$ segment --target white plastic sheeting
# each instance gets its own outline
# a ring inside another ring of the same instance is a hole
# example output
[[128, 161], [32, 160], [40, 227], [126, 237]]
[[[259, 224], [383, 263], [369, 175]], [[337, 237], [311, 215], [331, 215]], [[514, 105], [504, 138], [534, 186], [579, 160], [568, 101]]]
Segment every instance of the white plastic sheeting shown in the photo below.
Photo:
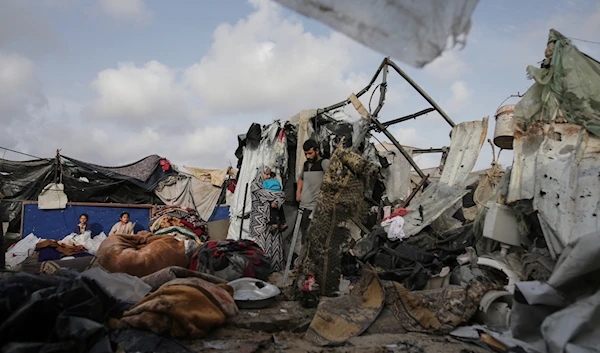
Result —
[[[276, 143], [279, 130], [284, 127], [285, 123], [278, 121], [272, 124], [262, 131], [260, 144], [257, 148], [251, 149], [246, 146], [243, 149], [243, 159], [239, 174], [233, 201], [230, 207], [230, 224], [227, 239], [238, 239], [240, 234], [241, 219], [244, 206], [244, 197], [246, 185], [250, 185], [256, 174], [257, 168], [262, 165], [269, 166], [274, 166], [276, 161], [278, 152], [274, 147]], [[251, 239], [249, 231], [250, 220], [248, 218], [243, 221], [242, 239]], [[251, 195], [249, 186], [246, 201], [245, 213], [249, 214], [251, 210]], [[281, 174], [279, 170], [274, 169], [279, 180]]]
[[79, 245], [85, 247], [89, 254], [96, 255], [98, 249], [101, 244], [107, 237], [104, 232], [103, 232], [92, 238], [90, 231], [86, 231], [82, 234], [73, 233], [69, 235], [62, 239], [59, 243], [71, 246]]
[[38, 209], [45, 209], [49, 210], [54, 209], [65, 209], [68, 202], [67, 196], [64, 192], [64, 187], [63, 183], [59, 184], [52, 183], [45, 186], [41, 192], [38, 197]]
[[32, 233], [27, 236], [18, 242], [11, 248], [5, 253], [5, 261], [7, 268], [11, 269], [18, 265], [27, 259], [36, 249], [36, 245], [41, 239], [37, 237]]
[[415, 67], [421, 67], [438, 57], [445, 50], [450, 39], [452, 44], [463, 43], [471, 27], [471, 16], [479, 0], [454, 0], [450, 1], [428, 0], [289, 0], [275, 0], [279, 3], [306, 16], [317, 20], [369, 47], [386, 55], [394, 57]]
[[539, 220], [551, 254], [555, 258], [562, 252], [563, 248], [584, 234], [600, 231], [600, 177], [600, 138], [590, 134], [581, 126], [569, 124], [547, 124], [542, 127], [533, 129], [526, 135], [517, 137], [514, 142], [514, 159], [509, 188], [507, 204], [525, 199], [532, 199], [534, 209], [538, 211]]

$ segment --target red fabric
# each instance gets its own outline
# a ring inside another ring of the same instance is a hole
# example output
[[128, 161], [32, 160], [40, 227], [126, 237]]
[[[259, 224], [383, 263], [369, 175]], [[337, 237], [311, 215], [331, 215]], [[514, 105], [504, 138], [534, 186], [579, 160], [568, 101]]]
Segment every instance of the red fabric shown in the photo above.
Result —
[[180, 219], [181, 224], [193, 231], [196, 235], [200, 236], [204, 234], [204, 232], [202, 228], [194, 228], [194, 226], [189, 222], [182, 219]]
[[161, 166], [163, 171], [168, 171], [171, 167], [171, 166], [170, 162], [166, 159], [162, 159], [160, 160], [160, 164]]
[[384, 221], [395, 217], [400, 216], [402, 217], [410, 213], [410, 210], [400, 207], [394, 211], [390, 216], [383, 219]]
[[230, 192], [234, 193], [236, 188], [237, 182], [238, 181], [234, 179], [230, 179], [227, 188]]

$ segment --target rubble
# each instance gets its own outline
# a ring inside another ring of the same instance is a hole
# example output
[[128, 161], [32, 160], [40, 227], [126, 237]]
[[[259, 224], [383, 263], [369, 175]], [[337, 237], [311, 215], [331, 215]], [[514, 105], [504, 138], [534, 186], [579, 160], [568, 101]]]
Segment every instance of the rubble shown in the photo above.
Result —
[[[198, 210], [176, 205], [149, 210], [148, 228], [151, 232], [95, 238], [100, 245], [94, 257], [41, 261], [36, 246], [42, 239], [31, 233], [5, 254], [12, 271], [0, 272], [0, 341], [3, 350], [114, 351], [214, 351], [379, 351], [404, 352], [509, 350], [544, 353], [593, 351], [600, 343], [600, 298], [599, 273], [600, 138], [597, 130], [596, 81], [585, 80], [577, 93], [571, 85], [581, 68], [568, 65], [596, 62], [579, 52], [560, 33], [552, 31], [542, 72], [529, 68], [534, 75], [553, 74], [549, 83], [538, 80], [515, 107], [514, 122], [495, 134], [497, 146], [514, 149], [513, 165], [505, 170], [496, 161], [495, 149], [490, 169], [472, 172], [487, 135], [488, 118], [455, 124], [424, 91], [386, 57], [366, 88], [327, 108], [303, 111], [288, 121], [276, 121], [264, 127], [254, 123], [240, 139], [238, 185], [231, 199], [228, 239], [210, 240]], [[296, 171], [304, 165], [302, 143], [314, 137], [326, 158], [330, 159], [307, 233], [288, 244], [301, 212], [295, 197]], [[104, 179], [118, 172], [120, 180], [137, 185], [136, 192], [147, 197], [153, 186], [162, 200], [177, 199], [166, 180], [192, 191], [192, 181], [171, 168], [164, 176], [160, 170], [168, 162], [156, 155], [137, 163], [150, 165], [145, 182], [134, 178], [130, 167], [98, 167], [68, 158], [91, 178], [96, 167]], [[387, 126], [437, 110], [450, 126], [451, 146], [423, 149], [401, 145], [388, 131]], [[388, 71], [391, 67], [404, 78], [433, 106], [410, 116], [382, 123], [377, 115], [384, 105]], [[284, 187], [277, 206], [284, 202], [287, 232], [257, 221], [252, 194], [261, 189], [260, 178], [271, 169]], [[9, 165], [31, 183], [38, 175], [51, 186], [49, 175], [53, 161]], [[229, 179], [237, 175], [229, 170], [214, 172], [188, 167], [195, 175], [218, 189], [223, 200]], [[382, 76], [380, 103], [372, 113], [358, 99]], [[412, 158], [415, 153], [442, 153], [438, 168], [422, 170]], [[73, 243], [74, 235], [61, 239], [43, 240], [57, 246], [78, 245], [78, 254], [97, 246]], [[546, 101], [537, 99], [550, 85], [574, 96], [568, 101], [553, 93]], [[383, 132], [392, 142], [377, 148], [370, 142], [369, 131]], [[26, 336], [27, 324], [42, 308], [46, 308], [33, 336]], [[361, 118], [354, 118], [337, 109], [352, 104]], [[13, 199], [9, 209], [13, 229], [19, 216]], [[48, 208], [73, 206], [62, 201]], [[512, 106], [499, 109], [503, 119]], [[216, 213], [203, 204], [202, 214]], [[286, 254], [289, 260], [284, 271], [281, 266]], [[79, 197], [64, 187], [67, 197]], [[296, 246], [302, 250], [294, 262]], [[215, 200], [214, 189], [206, 197]]]

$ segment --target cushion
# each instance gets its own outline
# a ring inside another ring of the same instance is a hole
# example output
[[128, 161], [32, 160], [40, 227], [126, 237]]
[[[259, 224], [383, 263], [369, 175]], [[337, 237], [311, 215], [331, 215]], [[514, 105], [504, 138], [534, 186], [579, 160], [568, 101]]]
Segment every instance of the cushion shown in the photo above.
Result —
[[134, 276], [141, 277], [148, 275], [167, 267], [174, 266], [187, 267], [188, 263], [188, 259], [186, 255], [184, 242], [178, 240], [171, 236], [160, 236], [147, 232], [143, 231], [133, 235], [127, 235], [115, 234], [108, 237], [100, 246], [96, 255], [101, 266], [110, 272], [115, 272], [126, 273]]

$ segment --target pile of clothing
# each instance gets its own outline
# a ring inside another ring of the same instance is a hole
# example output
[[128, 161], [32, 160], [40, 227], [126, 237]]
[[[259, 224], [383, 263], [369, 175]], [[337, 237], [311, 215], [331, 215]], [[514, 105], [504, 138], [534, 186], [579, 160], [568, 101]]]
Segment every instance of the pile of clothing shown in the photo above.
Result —
[[243, 277], [249, 277], [261, 279], [266, 281], [271, 273], [271, 262], [262, 249], [254, 242], [250, 240], [243, 240], [239, 241], [229, 240], [220, 240], [218, 241], [209, 241], [197, 249], [193, 255], [189, 268], [195, 271], [211, 274], [224, 279], [230, 281]]
[[195, 209], [173, 206], [162, 206], [157, 209], [149, 223], [149, 230], [156, 235], [164, 235], [168, 234], [182, 240], [189, 239], [198, 242], [205, 242], [209, 239], [208, 232], [207, 223], [201, 218]]

